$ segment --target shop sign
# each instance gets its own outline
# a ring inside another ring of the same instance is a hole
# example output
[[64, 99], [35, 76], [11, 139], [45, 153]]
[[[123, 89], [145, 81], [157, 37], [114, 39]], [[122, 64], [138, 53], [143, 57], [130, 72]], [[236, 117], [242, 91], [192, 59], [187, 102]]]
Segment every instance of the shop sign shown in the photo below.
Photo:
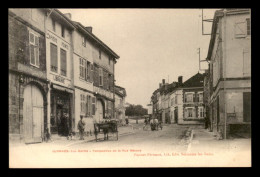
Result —
[[55, 75], [53, 77], [54, 80], [62, 83], [65, 83], [65, 78]]
[[113, 94], [103, 89], [96, 87], [94, 87], [94, 92], [98, 93], [99, 94], [107, 97], [111, 99], [113, 99], [112, 95]]
[[52, 35], [48, 33], [47, 32], [46, 37], [47, 39], [51, 39], [53, 42], [57, 43], [57, 38]]

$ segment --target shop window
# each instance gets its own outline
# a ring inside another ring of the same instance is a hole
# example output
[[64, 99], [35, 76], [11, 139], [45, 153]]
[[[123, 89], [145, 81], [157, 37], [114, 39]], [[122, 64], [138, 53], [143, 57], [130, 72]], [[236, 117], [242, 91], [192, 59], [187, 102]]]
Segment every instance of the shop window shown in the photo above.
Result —
[[66, 76], [67, 74], [67, 62], [66, 55], [66, 51], [62, 49], [60, 49], [60, 53], [61, 65], [61, 75]]
[[50, 47], [51, 61], [51, 70], [52, 72], [56, 72], [57, 74], [58, 66], [57, 68], [58, 63], [57, 52], [57, 46], [51, 43], [50, 42]]
[[29, 43], [30, 59], [30, 64], [34, 66], [39, 67], [39, 37], [35, 35], [36, 34], [30, 32], [29, 35]]

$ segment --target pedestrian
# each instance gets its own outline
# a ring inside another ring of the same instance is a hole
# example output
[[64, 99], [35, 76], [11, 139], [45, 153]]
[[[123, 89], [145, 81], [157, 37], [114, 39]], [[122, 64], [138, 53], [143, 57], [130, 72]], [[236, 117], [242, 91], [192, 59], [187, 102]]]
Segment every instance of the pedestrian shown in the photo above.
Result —
[[83, 117], [81, 114], [80, 119], [78, 123], [78, 126], [80, 138], [80, 140], [84, 140], [84, 136], [83, 138], [84, 132], [84, 127], [85, 129], [84, 125], [85, 127], [85, 122], [83, 121]]

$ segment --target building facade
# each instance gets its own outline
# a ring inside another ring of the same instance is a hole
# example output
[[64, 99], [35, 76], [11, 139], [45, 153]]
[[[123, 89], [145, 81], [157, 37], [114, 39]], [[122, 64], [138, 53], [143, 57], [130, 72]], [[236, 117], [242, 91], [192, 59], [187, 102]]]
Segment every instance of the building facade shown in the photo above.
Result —
[[85, 27], [81, 24], [71, 20], [71, 14], [64, 14], [56, 9], [43, 9], [9, 9], [8, 17], [9, 30], [8, 34], [9, 40], [9, 129], [10, 139], [23, 139], [25, 143], [29, 143], [42, 142], [47, 132], [53, 135], [66, 136], [71, 132], [78, 132], [77, 127], [77, 123], [82, 115], [86, 122], [85, 130], [88, 132], [93, 132], [93, 123], [97, 122], [101, 122], [104, 118], [115, 117], [114, 112], [115, 95], [114, 92], [114, 66], [119, 56], [92, 33], [92, 27]]
[[48, 85], [46, 71], [46, 53], [44, 25], [45, 16], [44, 11], [37, 9], [9, 9], [8, 19], [9, 59], [9, 136], [10, 140], [23, 140], [27, 143], [42, 142], [44, 135], [44, 131], [47, 127], [47, 99]]
[[227, 10], [219, 10], [215, 12], [212, 28], [211, 40], [210, 41], [207, 59], [210, 62], [209, 67], [209, 74], [207, 79], [209, 86], [209, 101], [208, 105], [209, 109], [209, 115], [211, 123], [211, 128], [215, 132], [220, 132], [224, 138], [228, 138], [230, 133], [235, 133], [235, 131], [250, 132], [251, 116], [251, 34], [250, 9], [229, 9]]
[[126, 92], [125, 88], [121, 87], [116, 85], [115, 88], [115, 114], [114, 112], [115, 116], [115, 120], [116, 118], [120, 123], [125, 124], [125, 112], [126, 108], [125, 104]]

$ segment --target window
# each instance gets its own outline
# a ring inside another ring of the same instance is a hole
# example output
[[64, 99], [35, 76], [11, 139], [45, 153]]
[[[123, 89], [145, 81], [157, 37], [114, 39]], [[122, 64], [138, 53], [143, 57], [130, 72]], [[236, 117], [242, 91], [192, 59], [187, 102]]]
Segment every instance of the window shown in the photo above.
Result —
[[99, 59], [101, 59], [101, 50], [99, 50]]
[[96, 100], [95, 97], [92, 97], [92, 115], [95, 115], [95, 104]]
[[204, 108], [203, 107], [199, 107], [199, 117], [203, 118], [204, 116]]
[[203, 93], [198, 93], [199, 95], [199, 102], [203, 102]]
[[30, 32], [29, 35], [29, 43], [30, 59], [30, 64], [34, 66], [39, 67], [39, 37], [34, 34]]
[[247, 35], [251, 35], [251, 22], [250, 18], [248, 18], [246, 19], [247, 27]]
[[85, 48], [86, 46], [86, 41], [84, 35], [82, 38], [82, 44]]
[[176, 94], [175, 96], [175, 104], [178, 104], [177, 98], [178, 98]]
[[189, 108], [185, 108], [185, 118], [190, 118], [195, 117], [195, 108], [191, 108], [193, 107]]
[[62, 49], [60, 49], [60, 53], [61, 65], [61, 75], [66, 76], [67, 74], [66, 69], [67, 71], [67, 64], [66, 55], [66, 51]]
[[86, 69], [86, 64], [85, 66], [86, 60], [82, 58], [79, 58], [80, 62], [80, 66], [79, 64], [80, 68], [80, 78], [81, 78], [85, 79]]
[[57, 52], [57, 46], [51, 43], [50, 46], [51, 50], [50, 48], [51, 60], [51, 70], [52, 72], [56, 72], [57, 73], [58, 66], [56, 65], [58, 65]]
[[56, 29], [55, 21], [56, 20], [52, 19], [52, 28], [55, 33]]
[[81, 113], [85, 113], [85, 95], [84, 94], [80, 94], [81, 100], [81, 110], [80, 108]]
[[193, 102], [193, 96], [195, 96], [195, 94], [191, 93], [185, 93], [185, 102]]
[[61, 35], [64, 39], [65, 35], [65, 30], [64, 26], [61, 26]]
[[99, 86], [103, 86], [103, 72], [102, 68], [99, 68]]
[[91, 65], [90, 62], [87, 61], [86, 70], [87, 68], [86, 77], [85, 79], [89, 81], [90, 81]]

